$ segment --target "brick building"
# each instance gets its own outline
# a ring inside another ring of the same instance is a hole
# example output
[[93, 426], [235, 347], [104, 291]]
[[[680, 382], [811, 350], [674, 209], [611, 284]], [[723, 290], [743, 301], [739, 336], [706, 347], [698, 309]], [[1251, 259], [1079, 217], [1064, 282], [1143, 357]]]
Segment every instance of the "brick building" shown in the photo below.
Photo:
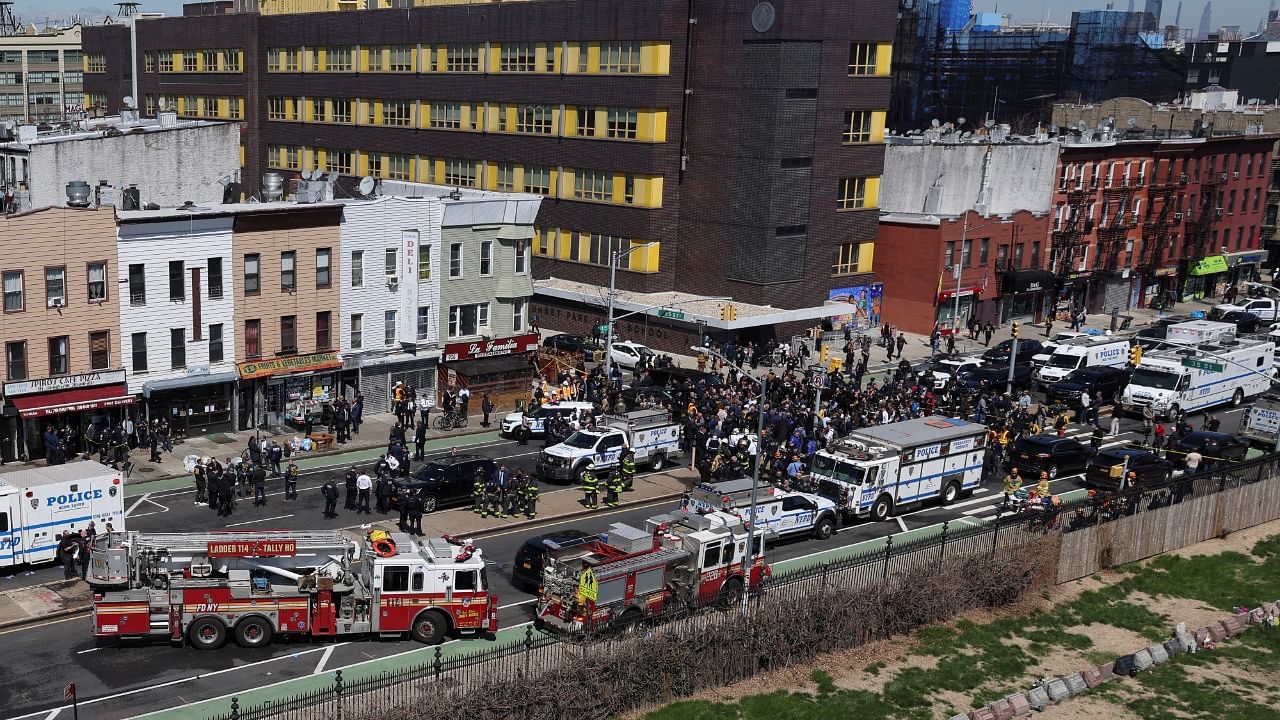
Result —
[[535, 276], [608, 286], [610, 256], [642, 246], [619, 265], [618, 287], [636, 292], [686, 292], [807, 313], [791, 316], [797, 323], [828, 315], [827, 301], [851, 287], [870, 284], [896, 3], [891, 0], [764, 2], [741, 0], [695, 6], [670, 0], [655, 3], [549, 1], [285, 15], [238, 14], [135, 20], [126, 25], [85, 28], [85, 46], [103, 61], [86, 78], [88, 91], [112, 110], [126, 91], [138, 97], [144, 116], [164, 105], [184, 116], [230, 118], [244, 122], [244, 186], [253, 194], [263, 173], [322, 168], [353, 180], [363, 176], [545, 195], [532, 245]]

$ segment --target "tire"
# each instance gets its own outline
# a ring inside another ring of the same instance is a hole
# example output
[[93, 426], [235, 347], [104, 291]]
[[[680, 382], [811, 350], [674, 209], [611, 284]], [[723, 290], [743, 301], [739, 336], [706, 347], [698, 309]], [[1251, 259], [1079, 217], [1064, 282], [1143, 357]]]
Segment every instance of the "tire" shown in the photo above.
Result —
[[883, 495], [878, 498], [873, 506], [871, 513], [872, 519], [878, 522], [882, 522], [888, 519], [892, 510], [892, 501], [887, 495]]
[[741, 603], [741, 599], [743, 590], [743, 583], [741, 579], [735, 577], [726, 580], [721, 589], [719, 595], [719, 604], [725, 608], [730, 608]]
[[1058, 467], [1055, 463], [1048, 468], [1048, 475], [1051, 480], [1056, 478], [1058, 474]]
[[1237, 407], [1241, 405], [1244, 399], [1244, 395], [1243, 390], [1238, 388], [1235, 392], [1232, 397], [1232, 407]]
[[828, 516], [824, 516], [818, 520], [813, 533], [814, 538], [818, 540], [826, 540], [832, 537], [836, 531], [836, 524], [834, 518]]
[[443, 414], [437, 416], [432, 422], [433, 427], [438, 430], [442, 431], [447, 429], [448, 424]]
[[950, 482], [944, 489], [942, 495], [942, 505], [950, 505], [957, 501], [961, 493], [961, 489], [959, 484], [955, 482]]
[[221, 621], [213, 618], [206, 617], [195, 620], [188, 628], [188, 639], [193, 648], [203, 650], [214, 650], [222, 646], [226, 640], [226, 627]]
[[469, 420], [468, 416], [464, 415], [460, 415], [454, 419], [454, 428], [464, 428], [468, 426]]
[[664, 453], [658, 452], [651, 459], [651, 469], [656, 472], [662, 470], [665, 466], [666, 457]]
[[244, 619], [235, 627], [235, 639], [237, 644], [244, 648], [257, 648], [269, 645], [272, 639], [273, 630], [269, 622], [264, 618], [256, 616]]
[[435, 495], [425, 495], [423, 498], [423, 509], [424, 513], [433, 513], [437, 508], [439, 503]]
[[632, 634], [638, 631], [643, 623], [643, 614], [638, 608], [628, 608], [619, 618], [615, 626], [617, 631], [621, 634]]
[[429, 610], [419, 614], [414, 620], [410, 633], [412, 639], [423, 644], [432, 645], [439, 644], [443, 639], [448, 627], [446, 619], [439, 611]]

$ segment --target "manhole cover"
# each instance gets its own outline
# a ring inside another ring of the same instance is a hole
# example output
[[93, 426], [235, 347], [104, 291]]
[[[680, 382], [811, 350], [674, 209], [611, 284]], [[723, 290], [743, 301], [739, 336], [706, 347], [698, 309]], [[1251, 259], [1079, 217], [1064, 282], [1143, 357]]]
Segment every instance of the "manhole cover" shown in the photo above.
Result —
[[217, 433], [206, 436], [206, 439], [219, 444], [230, 444], [237, 441], [225, 434]]
[[156, 468], [147, 466], [139, 467], [134, 469], [140, 473], [150, 473], [155, 472]]

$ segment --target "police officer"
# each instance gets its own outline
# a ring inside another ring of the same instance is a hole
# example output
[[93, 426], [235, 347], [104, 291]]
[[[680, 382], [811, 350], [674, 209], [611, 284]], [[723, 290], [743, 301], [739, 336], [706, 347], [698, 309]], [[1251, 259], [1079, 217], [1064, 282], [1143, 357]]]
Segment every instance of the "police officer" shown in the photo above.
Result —
[[1007, 509], [1011, 502], [1015, 493], [1021, 489], [1021, 479], [1019, 476], [1017, 467], [1011, 467], [1009, 473], [1004, 480], [1004, 497], [1002, 509]]
[[477, 514], [483, 514], [485, 501], [486, 484], [485, 474], [482, 467], [477, 467], [475, 473], [473, 484], [473, 512]]
[[[218, 463], [211, 458], [206, 458], [206, 474], [208, 489], [208, 506], [215, 511], [219, 509], [219, 490], [220, 484], [226, 474], [223, 468], [219, 467]], [[230, 483], [231, 479], [228, 477], [226, 482]]]
[[409, 519], [410, 523], [408, 533], [419, 536], [425, 535], [422, 529], [422, 520], [424, 505], [421, 495], [416, 490], [408, 495], [407, 501], [409, 512]]
[[409, 500], [411, 493], [406, 489], [402, 489], [396, 492], [399, 512], [398, 526], [401, 531], [408, 532], [410, 527], [409, 522]]
[[515, 434], [517, 439], [518, 445], [527, 445], [531, 434], [530, 421], [527, 415], [522, 416], [520, 424], [515, 429]]
[[336, 482], [330, 476], [321, 488], [322, 494], [325, 499], [324, 517], [329, 518], [333, 518], [337, 517], [336, 508], [339, 492]]
[[149, 444], [150, 454], [149, 461], [154, 463], [161, 462], [160, 447], [160, 437], [155, 433], [149, 433]]
[[392, 481], [386, 477], [379, 477], [376, 484], [375, 491], [377, 502], [377, 512], [385, 515], [389, 510], [390, 497], [393, 493]]
[[258, 466], [253, 469], [252, 477], [254, 492], [254, 506], [266, 506], [266, 470], [262, 466]]
[[194, 504], [199, 505], [208, 503], [207, 490], [207, 471], [202, 460], [194, 465], [193, 471], [196, 493]]
[[525, 517], [529, 519], [536, 518], [536, 507], [540, 490], [537, 481], [534, 477], [525, 475], [523, 471], [519, 471], [519, 477], [523, 478], [522, 483], [522, 492]]
[[595, 463], [589, 463], [582, 473], [581, 478], [582, 489], [584, 493], [584, 506], [590, 509], [596, 509], [598, 506], [598, 498], [597, 494], [598, 486], [598, 482], [595, 473]]
[[[232, 515], [233, 507], [233, 502], [231, 482], [231, 476], [221, 468], [216, 468], [215, 472], [217, 477], [218, 499], [218, 515], [224, 517], [228, 517]], [[265, 504], [265, 496], [263, 501]]]
[[234, 469], [236, 492], [238, 499], [244, 499], [249, 493], [249, 489], [252, 471], [253, 467], [243, 462], [233, 465]]
[[630, 448], [625, 448], [620, 459], [620, 478], [623, 490], [628, 491], [633, 489], [635, 470], [634, 451]]
[[344, 509], [353, 510], [357, 510], [356, 499], [356, 490], [357, 472], [353, 469], [348, 469], [345, 474], [344, 483], [345, 481], [345, 494]]
[[285, 471], [285, 500], [297, 499], [297, 484], [299, 476], [299, 469], [294, 461], [291, 460]]

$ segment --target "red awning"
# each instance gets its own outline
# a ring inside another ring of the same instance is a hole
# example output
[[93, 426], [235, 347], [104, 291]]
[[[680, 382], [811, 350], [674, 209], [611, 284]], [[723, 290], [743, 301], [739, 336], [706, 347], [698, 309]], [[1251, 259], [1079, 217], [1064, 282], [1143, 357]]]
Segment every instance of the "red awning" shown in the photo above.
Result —
[[37, 417], [133, 404], [136, 397], [128, 395], [125, 384], [109, 385], [10, 398], [10, 402], [19, 410], [20, 417], [25, 418]]

